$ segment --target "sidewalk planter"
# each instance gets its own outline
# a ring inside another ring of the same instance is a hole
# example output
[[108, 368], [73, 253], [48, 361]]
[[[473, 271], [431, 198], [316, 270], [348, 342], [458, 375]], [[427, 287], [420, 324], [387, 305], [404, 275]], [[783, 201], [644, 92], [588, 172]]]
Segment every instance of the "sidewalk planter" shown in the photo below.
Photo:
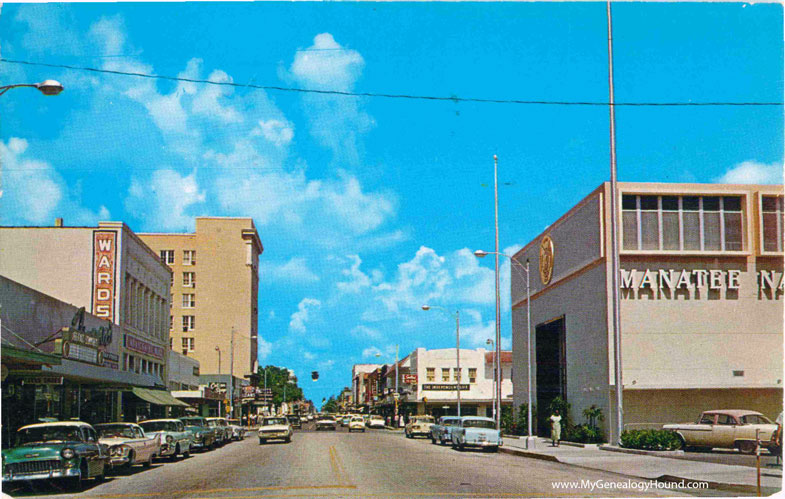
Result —
[[662, 430], [631, 430], [622, 432], [621, 439], [621, 448], [662, 451], [676, 450], [682, 447], [682, 442], [676, 434], [670, 431]]

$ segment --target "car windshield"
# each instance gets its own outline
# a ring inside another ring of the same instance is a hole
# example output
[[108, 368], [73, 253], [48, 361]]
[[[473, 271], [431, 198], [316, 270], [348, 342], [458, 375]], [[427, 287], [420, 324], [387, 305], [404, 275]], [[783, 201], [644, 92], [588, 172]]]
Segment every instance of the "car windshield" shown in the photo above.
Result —
[[773, 424], [769, 419], [762, 415], [754, 415], [745, 415], [740, 418], [742, 424]]
[[355, 422], [364, 422], [364, 419], [361, 417], [355, 417], [350, 421]]
[[319, 419], [319, 420], [324, 421], [335, 421], [335, 419], [331, 416], [321, 416]]
[[81, 433], [77, 427], [73, 426], [48, 426], [44, 427], [39, 427], [22, 429], [17, 432], [17, 446], [40, 442], [51, 442], [82, 441]]
[[96, 425], [95, 428], [98, 433], [100, 438], [109, 438], [116, 437], [133, 438], [137, 435], [135, 435], [132, 427], [128, 425], [121, 425]]
[[422, 423], [432, 423], [434, 422], [434, 418], [429, 416], [420, 416], [422, 417], [417, 417], [413, 418], [414, 423], [415, 422]]
[[470, 428], [478, 428], [495, 429], [495, 422], [486, 420], [468, 420], [463, 420], [463, 427]]
[[191, 426], [203, 426], [205, 425], [204, 421], [200, 418], [182, 418], [181, 421], [185, 424]]
[[217, 427], [217, 422], [214, 420], [207, 420], [207, 426], [212, 427]]
[[442, 424], [445, 426], [451, 426], [456, 425], [459, 421], [459, 420], [452, 418], [450, 419], [445, 419]]
[[288, 421], [284, 418], [265, 418], [262, 423], [263, 426], [278, 425], [286, 425]]
[[154, 421], [150, 422], [143, 422], [139, 424], [144, 430], [147, 433], [162, 431], [177, 431], [177, 427], [174, 422], [160, 421]]

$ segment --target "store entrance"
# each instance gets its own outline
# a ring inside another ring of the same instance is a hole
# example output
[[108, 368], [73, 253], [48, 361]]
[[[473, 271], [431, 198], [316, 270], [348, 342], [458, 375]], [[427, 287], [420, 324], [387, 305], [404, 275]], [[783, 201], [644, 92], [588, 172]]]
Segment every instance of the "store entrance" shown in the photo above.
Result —
[[536, 326], [536, 339], [535, 337], [536, 387], [537, 433], [542, 436], [547, 436], [550, 432], [550, 426], [547, 422], [548, 416], [548, 407], [556, 396], [566, 399], [566, 345], [565, 318], [561, 318]]

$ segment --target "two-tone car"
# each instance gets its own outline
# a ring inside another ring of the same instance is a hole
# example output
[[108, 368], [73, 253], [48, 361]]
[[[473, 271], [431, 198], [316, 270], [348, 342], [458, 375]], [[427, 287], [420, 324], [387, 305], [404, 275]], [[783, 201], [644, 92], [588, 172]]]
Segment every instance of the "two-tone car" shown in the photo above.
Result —
[[110, 463], [114, 467], [126, 466], [130, 467], [139, 463], [148, 468], [160, 453], [161, 443], [158, 436], [147, 436], [144, 431], [139, 425], [133, 423], [118, 422], [95, 425], [95, 429], [98, 433], [100, 443], [109, 446]]
[[460, 418], [456, 416], [442, 416], [435, 424], [431, 426], [431, 440], [433, 444], [438, 444], [445, 445], [451, 441], [451, 430], [460, 420]]
[[416, 436], [424, 436], [429, 437], [431, 432], [431, 427], [435, 421], [433, 417], [428, 415], [415, 415], [417, 416], [412, 416], [409, 422], [405, 427], [405, 436], [408, 438], [413, 438]]
[[246, 428], [242, 424], [241, 420], [237, 419], [227, 419], [228, 424], [231, 431], [232, 439], [240, 441], [244, 439], [246, 434]]
[[176, 419], [157, 419], [140, 422], [139, 425], [144, 431], [146, 435], [153, 437], [158, 437], [161, 444], [160, 452], [158, 457], [167, 457], [174, 460], [179, 454], [186, 458], [190, 456], [191, 446], [193, 439], [192, 433], [187, 431], [183, 422]]
[[496, 429], [496, 424], [494, 420], [486, 417], [470, 416], [463, 416], [451, 429], [451, 444], [454, 449], [462, 450], [467, 447], [476, 447], [498, 451], [498, 448], [502, 446], [503, 442], [500, 431]]
[[348, 426], [348, 430], [350, 433], [354, 431], [358, 431], [365, 432], [365, 422], [363, 416], [352, 416], [349, 422]]
[[72, 486], [81, 489], [84, 480], [92, 477], [102, 481], [109, 466], [108, 447], [99, 443], [97, 431], [90, 425], [83, 422], [52, 422], [35, 424], [22, 427], [15, 433], [15, 446], [2, 450], [2, 484], [20, 481], [31, 481], [45, 479], [61, 479], [69, 481]]
[[722, 448], [735, 448], [743, 453], [750, 454], [755, 453], [757, 446], [756, 437], [760, 439], [761, 447], [767, 449], [774, 454], [779, 452], [779, 446], [777, 438], [777, 424], [772, 422], [759, 412], [733, 409], [735, 410], [713, 410], [703, 412], [696, 422], [664, 425], [662, 429], [674, 432], [679, 438], [683, 448], [703, 449]]
[[291, 442], [293, 430], [288, 420], [285, 416], [277, 416], [273, 417], [266, 417], [262, 419], [258, 432], [259, 444], [261, 445], [270, 440], [275, 440], [280, 439], [287, 443]]
[[231, 440], [231, 432], [228, 426], [226, 419], [222, 417], [209, 417], [205, 418], [209, 426], [215, 431], [216, 439], [216, 443], [219, 445], [223, 445], [227, 443]]
[[329, 430], [336, 431], [338, 423], [335, 417], [327, 414], [323, 414], [318, 416], [316, 420], [316, 431], [325, 430]]
[[216, 441], [215, 432], [213, 428], [209, 426], [208, 422], [204, 417], [196, 416], [185, 417], [179, 418], [184, 424], [186, 430], [192, 434], [193, 441], [191, 447], [193, 449], [199, 449], [208, 450], [214, 448]]

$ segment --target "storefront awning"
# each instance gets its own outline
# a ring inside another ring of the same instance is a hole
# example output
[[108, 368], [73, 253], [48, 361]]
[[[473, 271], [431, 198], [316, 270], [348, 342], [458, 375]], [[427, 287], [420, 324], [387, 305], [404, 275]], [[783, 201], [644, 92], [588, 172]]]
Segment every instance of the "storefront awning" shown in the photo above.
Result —
[[189, 407], [189, 404], [172, 397], [170, 393], [162, 390], [154, 390], [137, 387], [133, 387], [132, 390], [133, 394], [146, 401], [153, 404], [165, 406], [176, 406]]

